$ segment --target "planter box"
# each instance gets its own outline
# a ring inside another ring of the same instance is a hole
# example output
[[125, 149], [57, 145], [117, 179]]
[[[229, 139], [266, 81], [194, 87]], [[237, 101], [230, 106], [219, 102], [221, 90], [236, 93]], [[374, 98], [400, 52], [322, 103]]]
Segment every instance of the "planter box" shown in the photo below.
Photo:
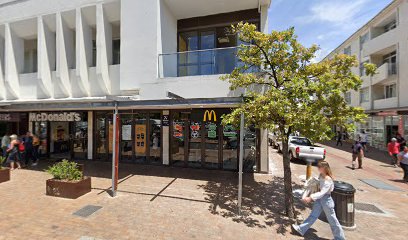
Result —
[[0, 169], [0, 183], [6, 182], [10, 180], [10, 169], [6, 168], [2, 168], [4, 169]]
[[85, 194], [91, 192], [91, 178], [89, 177], [85, 177], [84, 179], [77, 182], [69, 182], [52, 179], [47, 180], [46, 183], [46, 195], [51, 196], [72, 199], [76, 199]]

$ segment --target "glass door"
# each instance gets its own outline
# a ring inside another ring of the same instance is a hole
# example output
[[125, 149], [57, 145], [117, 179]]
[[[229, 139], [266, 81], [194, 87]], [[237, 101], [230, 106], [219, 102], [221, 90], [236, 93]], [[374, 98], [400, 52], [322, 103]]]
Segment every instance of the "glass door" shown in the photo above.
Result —
[[147, 113], [138, 113], [134, 115], [135, 121], [134, 129], [135, 135], [134, 148], [135, 146], [135, 154], [136, 162], [139, 163], [147, 163], [147, 156], [149, 137], [147, 133]]
[[153, 112], [149, 114], [149, 151], [149, 162], [153, 164], [160, 164], [162, 163], [161, 158], [161, 113], [159, 112], [155, 113]]
[[186, 166], [186, 162], [187, 142], [186, 136], [188, 131], [190, 113], [176, 112], [171, 112], [171, 135], [170, 139], [171, 143], [171, 165], [176, 166]]
[[234, 126], [230, 125], [225, 125], [227, 126], [223, 126], [223, 134], [222, 138], [223, 150], [222, 156], [223, 154], [223, 169], [228, 170], [237, 170], [238, 168], [238, 132], [236, 128]]
[[82, 121], [80, 122], [76, 122], [72, 123], [73, 127], [73, 134], [72, 147], [74, 158], [79, 159], [87, 159], [88, 138], [88, 126], [87, 113], [84, 113], [82, 117]]
[[132, 130], [133, 121], [132, 114], [122, 114], [120, 118], [121, 128], [120, 127], [121, 132], [120, 137], [120, 160], [123, 162], [131, 162], [133, 161], [133, 157]]
[[219, 168], [219, 127], [217, 123], [215, 122], [206, 122], [205, 125], [204, 133], [205, 161], [205, 167], [210, 168], [215, 168], [213, 169]]
[[193, 167], [201, 167], [202, 165], [202, 123], [201, 121], [197, 121], [191, 120], [189, 126], [188, 133], [189, 131], [188, 137], [189, 135], [188, 142], [188, 166]]

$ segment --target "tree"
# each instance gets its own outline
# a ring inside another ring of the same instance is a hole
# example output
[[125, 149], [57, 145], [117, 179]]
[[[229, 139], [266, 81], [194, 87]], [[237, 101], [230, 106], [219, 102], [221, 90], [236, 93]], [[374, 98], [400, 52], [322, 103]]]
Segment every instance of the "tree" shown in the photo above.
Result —
[[[354, 122], [362, 122], [366, 117], [362, 108], [348, 106], [345, 100], [345, 93], [352, 90], [358, 91], [362, 83], [360, 77], [354, 74], [350, 68], [359, 66], [354, 56], [342, 55], [336, 55], [332, 58], [315, 63], [314, 59], [319, 48], [315, 45], [308, 48], [301, 45], [298, 41], [293, 28], [283, 31], [273, 31], [270, 35], [257, 31], [256, 25], [240, 23], [232, 28], [232, 32], [238, 34], [240, 40], [248, 44], [241, 46], [237, 54], [242, 64], [223, 78], [231, 84], [231, 90], [245, 89], [246, 101], [223, 118], [224, 124], [237, 123], [241, 112], [245, 114], [246, 124], [253, 124], [262, 129], [274, 129], [282, 141], [286, 214], [289, 218], [295, 218], [294, 201], [292, 191], [292, 180], [288, 144], [289, 136], [296, 131], [305, 136], [315, 141], [328, 139], [333, 136], [332, 129], [333, 124], [346, 127], [351, 130]], [[375, 66], [367, 63], [366, 68], [367, 74], [374, 74]]]

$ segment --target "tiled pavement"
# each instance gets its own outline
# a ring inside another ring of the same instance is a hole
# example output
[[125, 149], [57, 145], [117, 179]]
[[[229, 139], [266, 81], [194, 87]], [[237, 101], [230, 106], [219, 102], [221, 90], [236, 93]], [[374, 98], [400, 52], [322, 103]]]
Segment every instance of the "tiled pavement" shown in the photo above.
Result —
[[[92, 176], [92, 192], [76, 200], [67, 200], [45, 196], [45, 182], [50, 176], [40, 170], [47, 166], [42, 165], [36, 169], [13, 171], [11, 182], [0, 184], [0, 224], [1, 228], [0, 239], [103, 239], [262, 239], [304, 239], [290, 235], [287, 221], [282, 215], [283, 207], [281, 157], [274, 150], [270, 149], [271, 166], [274, 175], [244, 175], [244, 217], [236, 216], [237, 174], [229, 172], [121, 164], [119, 192], [118, 197], [112, 199], [106, 191], [110, 185], [110, 163], [86, 163], [86, 174]], [[390, 168], [383, 163], [373, 160], [366, 160], [364, 170], [353, 171], [345, 167], [349, 162], [349, 154], [342, 149], [328, 148], [328, 160], [331, 164], [338, 179], [352, 183], [358, 190], [355, 201], [365, 203], [374, 203], [389, 214], [385, 216], [357, 212], [356, 218], [358, 230], [346, 233], [348, 239], [403, 239], [407, 234], [408, 211], [406, 207], [408, 200], [408, 186], [391, 180], [399, 179], [401, 174], [398, 169]], [[406, 191], [396, 192], [377, 190], [359, 181], [359, 177], [381, 179]], [[325, 223], [318, 221], [306, 239], [331, 239], [330, 229]], [[88, 204], [104, 207], [86, 219], [71, 214]], [[296, 163], [292, 164], [295, 182], [300, 183], [300, 177], [304, 172], [306, 166]], [[305, 218], [310, 209], [298, 202], [298, 208]]]

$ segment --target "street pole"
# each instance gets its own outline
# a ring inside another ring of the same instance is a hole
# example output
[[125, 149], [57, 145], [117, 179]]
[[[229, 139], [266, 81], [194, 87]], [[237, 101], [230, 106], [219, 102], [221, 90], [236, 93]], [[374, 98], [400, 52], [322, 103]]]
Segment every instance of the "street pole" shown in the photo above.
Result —
[[307, 161], [306, 176], [306, 180], [309, 180], [311, 178], [312, 172], [312, 160], [308, 160], [307, 158], [306, 163]]
[[119, 149], [119, 121], [118, 108], [118, 104], [119, 103], [115, 102], [115, 108], [113, 118], [113, 132], [112, 161], [112, 197], [114, 197], [117, 195], [118, 181], [118, 177]]
[[244, 146], [244, 113], [241, 113], [240, 132], [240, 143], [239, 162], [239, 175], [238, 194], [238, 214], [241, 215], [242, 199], [242, 184], [243, 178], [242, 180], [243, 174], [243, 166]]

